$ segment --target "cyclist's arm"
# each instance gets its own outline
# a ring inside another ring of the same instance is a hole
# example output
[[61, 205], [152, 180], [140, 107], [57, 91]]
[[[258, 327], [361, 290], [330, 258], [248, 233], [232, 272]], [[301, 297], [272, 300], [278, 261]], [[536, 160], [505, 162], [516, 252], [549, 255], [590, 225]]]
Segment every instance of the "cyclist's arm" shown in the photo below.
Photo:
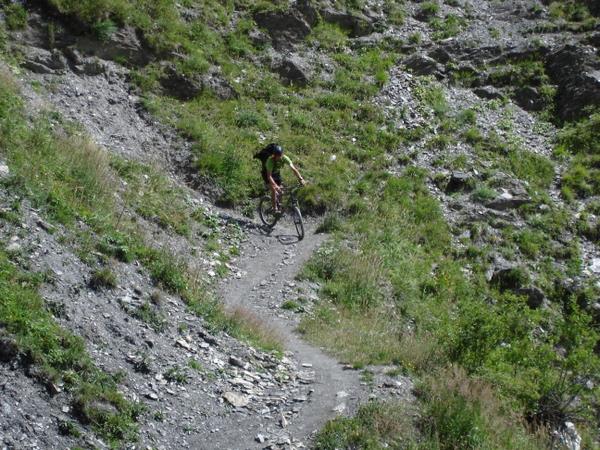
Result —
[[291, 163], [290, 164], [290, 168], [298, 179], [298, 181], [302, 184], [306, 183], [305, 182], [305, 181], [296, 167]]

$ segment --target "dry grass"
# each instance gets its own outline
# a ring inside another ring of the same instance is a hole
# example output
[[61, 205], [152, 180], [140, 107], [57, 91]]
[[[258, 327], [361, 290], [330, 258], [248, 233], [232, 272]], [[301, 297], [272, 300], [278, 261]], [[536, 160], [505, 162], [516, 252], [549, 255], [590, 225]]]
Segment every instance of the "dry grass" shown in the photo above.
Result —
[[272, 351], [283, 352], [284, 349], [283, 344], [284, 340], [282, 336], [274, 327], [267, 323], [261, 318], [253, 312], [246, 308], [238, 306], [225, 312], [230, 322], [231, 327], [235, 330], [235, 336], [244, 338], [253, 344], [258, 346], [263, 349]]
[[[370, 364], [386, 363], [390, 361], [399, 362], [403, 361], [403, 348], [400, 344], [402, 336], [402, 324], [379, 311], [373, 310], [365, 311], [359, 316], [343, 308], [338, 309], [330, 306], [322, 306], [314, 316], [305, 318], [301, 323], [299, 329], [309, 341], [324, 347], [340, 359], [357, 367], [363, 367]], [[341, 341], [345, 345], [340, 345]]]

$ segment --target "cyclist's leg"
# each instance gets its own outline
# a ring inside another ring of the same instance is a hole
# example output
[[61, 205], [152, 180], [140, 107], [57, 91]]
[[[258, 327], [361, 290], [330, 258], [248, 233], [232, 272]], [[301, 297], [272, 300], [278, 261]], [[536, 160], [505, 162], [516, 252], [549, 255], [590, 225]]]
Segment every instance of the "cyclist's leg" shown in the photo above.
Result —
[[[280, 199], [281, 195], [280, 193], [276, 193], [274, 189], [271, 189], [271, 191], [273, 206], [275, 212], [281, 212], [280, 209]], [[277, 186], [280, 187], [282, 186], [282, 181], [280, 173], [272, 173], [272, 177]]]

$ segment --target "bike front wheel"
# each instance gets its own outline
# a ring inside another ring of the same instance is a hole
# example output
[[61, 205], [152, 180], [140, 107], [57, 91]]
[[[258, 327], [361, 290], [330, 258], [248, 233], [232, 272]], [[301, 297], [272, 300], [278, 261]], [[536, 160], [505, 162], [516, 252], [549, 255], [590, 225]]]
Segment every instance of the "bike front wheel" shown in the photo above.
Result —
[[302, 216], [300, 209], [297, 207], [293, 207], [293, 212], [292, 210], [294, 224], [297, 232], [298, 238], [301, 241], [304, 237], [305, 231], [304, 233], [304, 228]]
[[258, 212], [261, 220], [264, 225], [270, 228], [274, 227], [274, 226], [279, 218], [279, 215], [273, 210], [271, 197], [266, 196], [261, 198], [259, 202]]

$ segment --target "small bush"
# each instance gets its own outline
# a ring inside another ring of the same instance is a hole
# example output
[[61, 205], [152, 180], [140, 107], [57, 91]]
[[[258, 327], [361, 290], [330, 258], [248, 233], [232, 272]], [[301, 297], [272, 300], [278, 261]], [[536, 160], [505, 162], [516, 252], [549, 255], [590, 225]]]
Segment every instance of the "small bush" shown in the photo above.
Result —
[[113, 289], [117, 287], [117, 278], [114, 272], [110, 268], [106, 267], [105, 268], [99, 269], [93, 272], [89, 281], [89, 285], [94, 289]]
[[315, 448], [322, 450], [351, 449], [358, 449], [373, 450], [383, 448], [413, 448], [410, 444], [415, 444], [417, 435], [410, 421], [410, 413], [403, 405], [392, 403], [370, 402], [360, 408], [355, 417], [351, 418], [339, 418], [328, 422], [316, 437]]
[[92, 28], [92, 31], [95, 35], [100, 41], [107, 41], [110, 39], [111, 35], [115, 33], [118, 29], [115, 23], [112, 20], [108, 19], [107, 20], [99, 21], [94, 24]]
[[157, 332], [161, 332], [165, 330], [168, 323], [165, 317], [161, 313], [156, 310], [156, 307], [151, 305], [147, 302], [143, 303], [143, 304], [133, 311], [133, 316], [142, 321], [148, 324], [153, 329]]
[[482, 202], [486, 202], [495, 199], [499, 194], [493, 189], [486, 186], [481, 186], [473, 192], [472, 196], [475, 201]]
[[180, 384], [187, 384], [189, 381], [189, 376], [186, 369], [178, 366], [173, 366], [168, 369], [163, 375], [166, 380], [173, 383]]
[[338, 26], [325, 22], [323, 22], [313, 29], [307, 39], [311, 43], [319, 45], [322, 48], [329, 50], [334, 50], [342, 48], [346, 45], [348, 38], [347, 33]]
[[504, 407], [498, 399], [491, 385], [483, 381], [468, 377], [464, 372], [456, 368], [450, 368], [428, 380], [420, 389], [420, 399], [425, 409], [420, 425], [426, 440], [421, 444], [423, 448], [439, 448], [440, 450], [493, 448], [498, 449], [511, 449], [515, 448], [532, 449], [540, 448], [542, 443], [526, 436], [524, 428], [514, 421], [513, 417], [504, 415]]
[[419, 13], [421, 17], [427, 18], [431, 18], [438, 14], [440, 10], [440, 7], [437, 1], [426, 1], [421, 4]]
[[342, 228], [342, 219], [338, 213], [327, 213], [322, 222], [315, 231], [317, 233], [330, 233], [338, 231]]
[[17, 30], [25, 28], [27, 21], [27, 12], [21, 4], [17, 3], [11, 3], [4, 7], [5, 20], [6, 25], [9, 30]]
[[418, 45], [422, 42], [422, 34], [419, 32], [415, 32], [415, 33], [410, 34], [408, 39], [409, 43], [413, 44]]

